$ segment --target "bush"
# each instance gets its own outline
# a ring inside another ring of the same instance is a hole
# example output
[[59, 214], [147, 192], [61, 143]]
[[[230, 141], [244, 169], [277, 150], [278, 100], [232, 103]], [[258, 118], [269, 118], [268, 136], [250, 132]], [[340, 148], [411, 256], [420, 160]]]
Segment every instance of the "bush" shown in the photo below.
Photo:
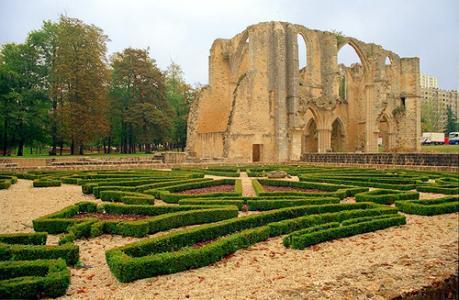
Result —
[[156, 255], [146, 256], [139, 258], [132, 258], [125, 255], [122, 251], [117, 249], [106, 252], [106, 259], [111, 271], [118, 280], [122, 282], [130, 282], [139, 279], [165, 274], [170, 274], [194, 268], [203, 267], [216, 262], [228, 255], [240, 249], [248, 247], [258, 242], [268, 239], [269, 235], [269, 228], [264, 226], [253, 229], [245, 230], [235, 234], [220, 238], [208, 244], [198, 248], [189, 247], [175, 252], [167, 253], [160, 253]]
[[272, 236], [276, 236], [289, 233], [307, 227], [332, 222], [341, 222], [348, 219], [371, 216], [377, 216], [389, 214], [396, 214], [398, 213], [397, 209], [389, 207], [383, 207], [376, 205], [372, 205], [368, 203], [356, 203], [362, 205], [350, 206], [346, 206], [340, 211], [334, 211], [312, 215], [308, 215], [291, 219], [281, 220], [283, 221], [275, 222], [269, 224]]
[[137, 221], [125, 221], [119, 222], [110, 226], [104, 227], [104, 232], [114, 234], [118, 234], [126, 236], [130, 236], [141, 237], [161, 231], [179, 227], [206, 223], [210, 223], [231, 218], [237, 217], [238, 213], [238, 209], [235, 207], [229, 207], [215, 208], [209, 207], [208, 209], [194, 210], [171, 213], [161, 215]]
[[232, 205], [238, 207], [239, 210], [243, 210], [242, 209], [244, 205], [244, 200], [221, 200], [215, 199], [213, 198], [208, 200], [202, 199], [196, 199], [190, 198], [192, 199], [183, 199], [178, 201], [179, 205], [198, 205], [215, 206], [219, 206]]
[[[272, 232], [270, 226], [263, 226], [270, 223], [321, 211], [373, 207], [380, 207], [366, 202], [357, 204], [332, 204], [325, 208], [319, 209], [315, 206], [306, 206], [286, 208], [244, 217], [235, 218], [214, 223], [198, 226], [190, 229], [186, 229], [156, 237], [146, 239], [120, 247], [114, 248], [106, 252], [106, 260], [111, 270], [120, 281], [127, 282], [156, 275], [172, 273], [191, 268], [203, 266], [216, 261], [221, 258], [217, 249], [220, 249], [220, 241], [233, 238], [239, 236], [237, 232], [247, 230], [256, 227], [253, 232], [261, 231], [257, 241], [266, 239]], [[225, 246], [227, 250], [226, 254], [232, 253], [241, 248], [231, 242]], [[213, 241], [197, 249], [189, 247], [204, 241]], [[204, 256], [209, 258], [203, 261], [199, 259]], [[390, 210], [397, 212], [392, 208], [380, 208]], [[190, 254], [189, 249], [196, 249]], [[201, 252], [202, 248], [207, 251]], [[216, 252], [210, 251], [214, 248]], [[230, 236], [220, 238], [225, 235]]]
[[292, 235], [285, 238], [286, 239], [290, 239], [286, 242], [293, 248], [298, 249], [303, 249], [306, 247], [326, 241], [374, 231], [394, 226], [406, 224], [406, 218], [400, 214], [385, 218], [379, 218], [374, 220], [336, 227], [329, 228], [302, 234], [297, 234], [293, 233]]
[[430, 184], [425, 184], [427, 185], [420, 185], [415, 188], [419, 192], [435, 193], [451, 195], [459, 194], [459, 188], [456, 184], [456, 186], [446, 186]]
[[18, 233], [4, 234], [0, 234], [0, 243], [11, 244], [37, 245], [45, 245], [46, 243], [47, 237], [47, 233], [45, 232], [37, 232], [33, 233]]
[[60, 259], [54, 260], [20, 261], [14, 261], [0, 262], [0, 299], [25, 299], [47, 297], [53, 298], [65, 295], [70, 282], [70, 272], [66, 265], [64, 260]]
[[308, 228], [296, 231], [284, 237], [283, 241], [283, 245], [286, 247], [290, 247], [291, 243], [293, 237], [308, 234], [319, 231], [331, 228], [335, 228], [340, 226], [340, 222], [329, 222], [331, 223], [327, 223], [309, 227]]
[[308, 205], [318, 205], [335, 203], [339, 203], [341, 199], [334, 197], [328, 197], [320, 198], [311, 198], [283, 200], [279, 199], [279, 200], [247, 200], [249, 210], [254, 211], [261, 211], [277, 209], [286, 207]]
[[[342, 185], [336, 185], [323, 183], [305, 182], [298, 182], [279, 180], [273, 180], [260, 179], [252, 181], [253, 186], [258, 196], [262, 197], [265, 196], [283, 196], [294, 195], [312, 197], [337, 197], [342, 199], [355, 193], [350, 190], [350, 187]], [[315, 189], [325, 191], [323, 192], [313, 192], [301, 191], [283, 192], [285, 191], [277, 192], [265, 192], [262, 185], [279, 186], [283, 186], [306, 189]], [[358, 191], [362, 191], [361, 188], [352, 187]]]
[[382, 188], [386, 189], [407, 190], [411, 190], [416, 188], [415, 180], [410, 180], [404, 181], [407, 183], [401, 183], [399, 178], [386, 180], [378, 178], [354, 178], [344, 177], [342, 178], [338, 177], [334, 178], [314, 177], [300, 177], [300, 181], [305, 182], [320, 182], [350, 185], [368, 187]]
[[33, 182], [33, 187], [52, 187], [61, 186], [61, 182], [60, 180], [42, 179], [34, 179]]
[[[167, 187], [154, 190], [148, 190], [144, 193], [152, 194], [159, 198], [165, 202], [170, 203], [178, 203], [179, 199], [192, 198], [204, 198], [211, 197], [216, 198], [232, 196], [241, 196], [242, 190], [240, 180], [228, 179], [220, 179], [211, 181], [196, 183], [191, 183]], [[191, 189], [203, 188], [213, 186], [223, 185], [224, 184], [235, 184], [234, 192], [221, 192], [213, 193], [197, 194], [193, 195], [189, 194], [178, 194], [173, 192], [185, 191]]]
[[450, 197], [445, 197], [436, 199], [428, 200], [397, 201], [395, 203], [396, 207], [400, 209], [403, 212], [409, 214], [424, 215], [428, 216], [442, 214], [453, 213], [459, 211], [459, 196], [454, 196]]
[[54, 259], [61, 258], [65, 260], [69, 265], [73, 265], [77, 263], [79, 258], [79, 246], [70, 243], [63, 245], [56, 246], [38, 245], [4, 244], [0, 243], [0, 261], [7, 260], [26, 260], [49, 259]]
[[406, 191], [390, 190], [386, 190], [378, 189], [380, 190], [375, 190], [367, 192], [356, 194], [355, 197], [356, 201], [359, 202], [363, 201], [368, 202], [368, 201], [387, 205], [393, 204], [396, 200], [400, 200], [419, 199], [419, 193], [417, 192]]
[[146, 204], [154, 204], [154, 197], [150, 195], [134, 192], [116, 191], [110, 190], [105, 191], [100, 191], [100, 197], [102, 201], [107, 201], [122, 202], [126, 204], [135, 204], [139, 205]]
[[0, 189], [7, 189], [12, 185], [12, 181], [9, 179], [1, 179], [0, 182]]

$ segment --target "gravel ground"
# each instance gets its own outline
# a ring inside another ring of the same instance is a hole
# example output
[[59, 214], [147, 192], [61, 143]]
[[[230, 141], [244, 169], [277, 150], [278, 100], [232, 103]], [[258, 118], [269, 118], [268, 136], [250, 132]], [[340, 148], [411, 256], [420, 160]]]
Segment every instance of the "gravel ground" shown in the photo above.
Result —
[[[231, 299], [386, 299], [406, 291], [417, 289], [458, 272], [458, 213], [431, 217], [409, 216], [407, 225], [320, 244], [303, 250], [286, 249], [282, 244], [282, 238], [274, 238], [237, 252], [229, 257], [211, 266], [194, 270], [142, 280], [127, 284], [119, 283], [111, 274], [105, 262], [105, 250], [137, 240], [136, 238], [105, 235], [89, 240], [79, 240], [81, 260], [86, 267], [72, 270], [72, 282], [65, 298], [74, 299]], [[95, 200], [90, 196], [84, 196], [78, 186], [65, 185], [55, 188], [32, 189], [31, 181], [22, 180], [7, 190], [0, 190], [0, 232], [32, 231], [31, 224], [32, 219], [54, 211], [81, 200]]]

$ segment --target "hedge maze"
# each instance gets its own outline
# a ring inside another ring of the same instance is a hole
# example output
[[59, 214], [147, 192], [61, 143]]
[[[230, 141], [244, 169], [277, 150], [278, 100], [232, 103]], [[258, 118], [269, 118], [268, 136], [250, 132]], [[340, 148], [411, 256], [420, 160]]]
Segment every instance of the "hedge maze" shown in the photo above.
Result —
[[[33, 180], [33, 187], [52, 187], [64, 184], [80, 185], [83, 194], [92, 194], [98, 201], [79, 202], [54, 213], [33, 220], [34, 234], [0, 234], [0, 298], [56, 297], [65, 293], [70, 281], [68, 266], [78, 264], [78, 247], [74, 243], [77, 239], [97, 237], [103, 233], [144, 238], [139, 241], [111, 249], [106, 252], [106, 261], [113, 275], [121, 282], [125, 282], [207, 266], [236, 251], [277, 236], [283, 236], [284, 247], [297, 249], [332, 240], [406, 224], [406, 214], [431, 215], [459, 212], [458, 174], [399, 170], [386, 171], [369, 169], [329, 168], [277, 165], [267, 166], [234, 166], [199, 168], [177, 168], [170, 171], [148, 170], [96, 171], [35, 171], [13, 174], [0, 174], [0, 188], [7, 188], [19, 178]], [[256, 197], [244, 197], [239, 172], [246, 172], [251, 178]], [[281, 169], [296, 179], [265, 179], [266, 172]], [[59, 246], [46, 246], [46, 234], [59, 234]], [[421, 193], [444, 194], [433, 199], [419, 200]]]

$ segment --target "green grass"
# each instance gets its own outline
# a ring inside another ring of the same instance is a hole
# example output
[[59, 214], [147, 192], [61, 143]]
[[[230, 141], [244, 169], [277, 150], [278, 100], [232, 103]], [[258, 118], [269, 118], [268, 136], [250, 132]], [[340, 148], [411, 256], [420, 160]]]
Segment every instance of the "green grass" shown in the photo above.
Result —
[[423, 145], [421, 146], [421, 150], [422, 152], [435, 153], [459, 153], [459, 145]]

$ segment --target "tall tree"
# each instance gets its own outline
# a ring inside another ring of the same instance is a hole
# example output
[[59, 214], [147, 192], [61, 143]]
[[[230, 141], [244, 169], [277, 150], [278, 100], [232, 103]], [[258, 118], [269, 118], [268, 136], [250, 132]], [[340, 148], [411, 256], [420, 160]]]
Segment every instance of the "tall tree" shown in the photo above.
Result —
[[459, 130], [459, 125], [458, 120], [455, 114], [450, 105], [448, 105], [447, 108], [447, 115], [446, 130], [445, 130], [447, 134], [451, 132], [458, 132]]
[[141, 144], [145, 146], [145, 151], [149, 153], [151, 144], [160, 144], [168, 141], [170, 134], [171, 123], [170, 122], [173, 112], [169, 104], [165, 99], [165, 89], [164, 76], [158, 68], [154, 60], [150, 58], [148, 50], [128, 48], [121, 52], [114, 54], [111, 59], [112, 74], [110, 88], [111, 110], [112, 129], [118, 129], [111, 132], [118, 132], [121, 150], [124, 153], [134, 153], [136, 150], [136, 144]]
[[10, 99], [5, 103], [4, 108], [8, 107], [5, 117], [10, 119], [6, 122], [10, 126], [5, 126], [7, 131], [13, 129], [14, 135], [10, 134], [10, 139], [18, 148], [17, 156], [22, 156], [24, 153], [24, 147], [26, 142], [33, 144], [34, 139], [45, 136], [43, 134], [46, 129], [43, 125], [46, 121], [47, 109], [47, 99], [45, 91], [42, 84], [43, 78], [38, 66], [38, 55], [34, 48], [27, 44], [7, 44], [2, 49], [2, 64], [6, 72], [13, 74], [15, 79], [10, 86], [12, 93], [7, 93], [6, 99]]
[[184, 148], [186, 143], [187, 129], [187, 122], [189, 107], [193, 97], [193, 89], [183, 80], [183, 73], [179, 65], [172, 62], [168, 67], [166, 73], [166, 98], [174, 110], [174, 114], [172, 134], [172, 148]]
[[88, 25], [77, 19], [61, 16], [56, 37], [56, 53], [53, 68], [53, 82], [58, 103], [57, 110], [57, 116], [63, 127], [63, 131], [71, 146], [71, 154], [75, 154], [78, 147], [80, 154], [83, 154], [84, 145], [98, 137], [105, 134], [108, 129], [107, 115], [108, 107], [108, 101], [106, 94], [109, 73], [106, 66], [106, 43], [108, 39], [101, 29], [93, 25]]

